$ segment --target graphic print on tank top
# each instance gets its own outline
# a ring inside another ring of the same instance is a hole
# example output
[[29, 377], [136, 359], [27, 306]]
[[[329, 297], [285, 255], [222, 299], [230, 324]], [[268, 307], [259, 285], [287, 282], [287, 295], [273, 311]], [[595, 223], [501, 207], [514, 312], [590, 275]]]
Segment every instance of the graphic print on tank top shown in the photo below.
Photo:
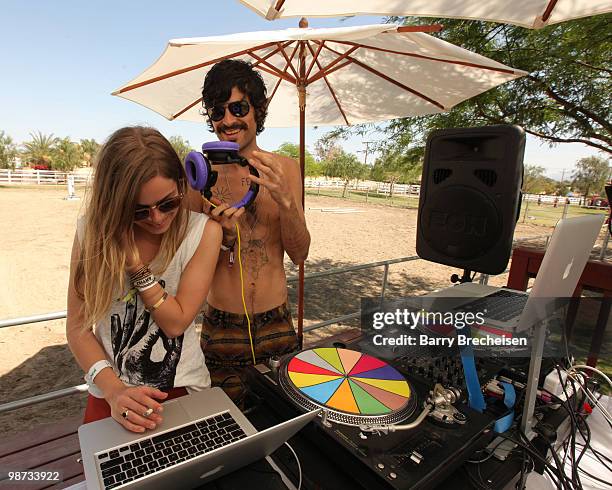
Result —
[[[140, 302], [139, 294], [134, 294], [131, 300], [126, 302], [123, 318], [118, 314], [111, 315], [111, 340], [114, 360], [121, 376], [127, 379], [128, 383], [136, 385], [146, 385], [155, 387], [159, 389], [168, 389], [174, 387], [177, 366], [181, 357], [184, 335], [174, 338], [168, 338], [160, 328], [152, 321], [149, 313]], [[160, 285], [165, 288], [165, 281], [159, 280]]]

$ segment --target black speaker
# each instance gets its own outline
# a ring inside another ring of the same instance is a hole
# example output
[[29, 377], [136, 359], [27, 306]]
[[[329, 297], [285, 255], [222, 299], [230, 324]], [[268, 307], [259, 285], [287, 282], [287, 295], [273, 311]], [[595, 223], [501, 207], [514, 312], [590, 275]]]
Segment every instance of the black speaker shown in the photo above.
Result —
[[525, 134], [521, 127], [508, 125], [497, 125], [477, 128], [464, 128], [437, 130], [429, 135], [426, 146], [421, 184], [417, 230], [417, 253], [421, 258], [438, 263], [488, 274], [499, 274], [505, 270], [510, 256], [515, 225], [520, 211]]

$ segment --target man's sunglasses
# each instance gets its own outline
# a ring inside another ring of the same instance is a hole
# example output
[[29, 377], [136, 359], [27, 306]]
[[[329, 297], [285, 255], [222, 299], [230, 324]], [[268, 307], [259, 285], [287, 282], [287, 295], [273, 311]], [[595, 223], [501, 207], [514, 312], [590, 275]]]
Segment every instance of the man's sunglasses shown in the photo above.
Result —
[[172, 211], [178, 207], [181, 203], [183, 196], [184, 195], [180, 194], [179, 195], [162, 200], [151, 206], [139, 206], [136, 210], [134, 216], [134, 221], [141, 221], [149, 218], [152, 210], [157, 209], [162, 213], [168, 213]]
[[244, 99], [240, 101], [231, 102], [226, 105], [216, 105], [211, 108], [206, 109], [207, 114], [210, 119], [215, 122], [221, 121], [225, 116], [226, 107], [233, 116], [241, 118], [245, 116], [249, 113], [250, 107], [249, 103]]

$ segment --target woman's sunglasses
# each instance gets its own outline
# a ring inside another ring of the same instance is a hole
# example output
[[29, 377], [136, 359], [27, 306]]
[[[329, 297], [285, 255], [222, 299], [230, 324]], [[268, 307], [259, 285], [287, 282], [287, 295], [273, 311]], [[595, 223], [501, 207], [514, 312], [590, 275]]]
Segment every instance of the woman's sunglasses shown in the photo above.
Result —
[[157, 209], [162, 213], [168, 213], [172, 211], [178, 207], [182, 200], [183, 196], [184, 195], [180, 194], [158, 202], [154, 205], [150, 206], [139, 206], [136, 210], [134, 216], [134, 221], [141, 221], [149, 218], [152, 210]]
[[221, 121], [225, 116], [226, 107], [233, 116], [241, 118], [245, 116], [249, 113], [250, 107], [249, 103], [244, 99], [240, 101], [231, 102], [226, 105], [216, 105], [211, 108], [206, 109], [207, 114], [210, 119], [215, 122]]

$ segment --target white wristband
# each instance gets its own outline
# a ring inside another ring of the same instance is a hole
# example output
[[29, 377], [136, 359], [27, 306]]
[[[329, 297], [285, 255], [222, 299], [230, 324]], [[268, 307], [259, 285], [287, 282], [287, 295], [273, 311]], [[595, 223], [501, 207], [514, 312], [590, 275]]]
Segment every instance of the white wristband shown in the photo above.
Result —
[[143, 292], [153, 287], [158, 284], [160, 284], [156, 281], [147, 286], [140, 288], [137, 287], [137, 290], [142, 293]]
[[108, 360], [104, 359], [96, 362], [92, 365], [88, 372], [84, 377], [85, 380], [90, 386], [94, 384], [95, 377], [105, 368], [112, 368], [112, 364]]

